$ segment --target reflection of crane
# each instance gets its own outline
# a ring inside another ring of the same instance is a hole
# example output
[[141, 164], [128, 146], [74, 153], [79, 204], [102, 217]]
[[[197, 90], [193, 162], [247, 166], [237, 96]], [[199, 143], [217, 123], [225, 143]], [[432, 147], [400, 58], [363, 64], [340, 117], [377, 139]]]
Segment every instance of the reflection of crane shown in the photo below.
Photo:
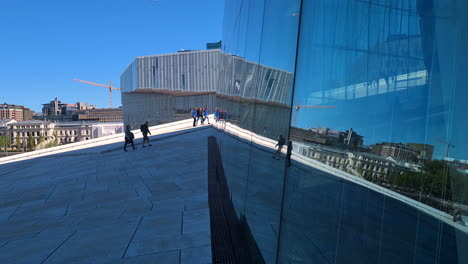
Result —
[[89, 84], [98, 86], [105, 87], [109, 89], [109, 107], [112, 108], [112, 90], [121, 90], [121, 89], [117, 87], [114, 87], [113, 88], [111, 80], [109, 83], [111, 84], [107, 85], [91, 82], [77, 79], [73, 79], [74, 81], [81, 82]]
[[294, 126], [296, 126], [298, 113], [301, 108], [333, 108], [337, 108], [337, 106], [318, 106], [304, 105], [300, 105], [300, 101], [297, 102], [299, 103], [295, 106], [291, 106], [295, 109], [296, 113], [295, 111], [294, 123], [293, 121]]
[[436, 140], [446, 145], [447, 147], [445, 157], [448, 158], [449, 151], [450, 147], [455, 148], [455, 145], [449, 143], [440, 139], [436, 138]]
[[[448, 160], [448, 156], [450, 148], [450, 147], [454, 148], [456, 146], [443, 140], [436, 138], [436, 140], [446, 145], [447, 146], [446, 150], [444, 166], [444, 171], [442, 177], [443, 177], [442, 182], [442, 190], [441, 197], [443, 201], [447, 200], [445, 199], [448, 177], [449, 171]], [[445, 212], [445, 210], [446, 204], [444, 203], [443, 202], [443, 208]], [[431, 187], [431, 192], [432, 190], [432, 185]]]

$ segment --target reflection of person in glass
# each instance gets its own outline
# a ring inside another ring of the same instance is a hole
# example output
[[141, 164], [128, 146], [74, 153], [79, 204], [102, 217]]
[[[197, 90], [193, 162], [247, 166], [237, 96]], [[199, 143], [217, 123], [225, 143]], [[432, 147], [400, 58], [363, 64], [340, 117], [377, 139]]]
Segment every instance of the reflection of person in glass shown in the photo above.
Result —
[[201, 107], [198, 107], [197, 110], [197, 117], [198, 117], [197, 121], [198, 121], [203, 125], [204, 125], [203, 110]]
[[214, 113], [214, 118], [217, 124], [219, 117], [219, 113], [220, 115], [219, 110], [216, 106]]
[[453, 221], [456, 222], [461, 223], [459, 224], [465, 225], [465, 221], [464, 223], [461, 212], [459, 210], [455, 210], [453, 214]]
[[197, 121], [197, 111], [195, 107], [192, 109], [193, 125], [195, 128]]
[[291, 163], [291, 160], [290, 160], [292, 152], [293, 147], [292, 145], [292, 141], [288, 141], [287, 150], [286, 161], [287, 159], [287, 166], [289, 167]]
[[209, 117], [209, 111], [208, 106], [205, 106], [204, 111], [203, 109], [203, 113], [204, 119], [208, 121], [208, 124], [210, 124]]
[[275, 146], [275, 147], [279, 147], [278, 148], [274, 156], [271, 156], [274, 158], [279, 160], [280, 158], [280, 154], [283, 147], [285, 143], [285, 138], [281, 135], [280, 134], [278, 141], [278, 142]]

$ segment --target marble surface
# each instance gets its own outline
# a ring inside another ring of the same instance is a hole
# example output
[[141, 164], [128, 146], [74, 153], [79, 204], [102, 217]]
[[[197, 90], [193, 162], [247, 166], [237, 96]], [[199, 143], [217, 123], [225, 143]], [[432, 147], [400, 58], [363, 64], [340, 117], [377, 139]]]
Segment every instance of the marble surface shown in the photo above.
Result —
[[207, 139], [215, 130], [198, 128], [170, 137], [154, 136], [151, 147], [142, 148], [140, 138], [136, 142], [137, 150], [123, 151], [123, 142], [119, 142], [85, 149], [2, 164], [0, 170], [0, 263], [211, 263], [211, 241], [207, 186]]

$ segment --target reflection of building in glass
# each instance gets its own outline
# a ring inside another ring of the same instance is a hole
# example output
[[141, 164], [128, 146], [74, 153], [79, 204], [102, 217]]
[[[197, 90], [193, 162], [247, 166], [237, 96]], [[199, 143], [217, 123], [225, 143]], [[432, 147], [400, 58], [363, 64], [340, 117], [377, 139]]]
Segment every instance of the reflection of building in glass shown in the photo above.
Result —
[[364, 141], [362, 136], [356, 133], [352, 128], [344, 132], [332, 130], [329, 128], [324, 127], [304, 129], [296, 127], [291, 127], [290, 132], [290, 139], [296, 141], [300, 141], [316, 143], [326, 145], [331, 145], [335, 147], [343, 149], [352, 150], [369, 151], [363, 145]]
[[[288, 109], [288, 99], [290, 95], [288, 88], [291, 84], [292, 73], [248, 61], [243, 58], [223, 53], [218, 49], [203, 51], [189, 51], [160, 55], [137, 57], [127, 68], [121, 76], [122, 102], [124, 119], [125, 123], [139, 124], [148, 121], [152, 123], [162, 123], [187, 118], [190, 114], [189, 110], [194, 107], [208, 106], [212, 114], [214, 107], [226, 108], [231, 102], [242, 103], [247, 103], [255, 100], [257, 103], [272, 106], [276, 109]], [[237, 121], [242, 114], [251, 109], [246, 105], [244, 110], [240, 105], [234, 108], [230, 107], [228, 115], [230, 120]], [[275, 117], [265, 115], [266, 119]]]
[[376, 144], [370, 146], [372, 153], [380, 156], [387, 157], [392, 157], [402, 161], [423, 163], [427, 160], [431, 160], [434, 149], [434, 146], [426, 144], [416, 143], [406, 143], [408, 144], [383, 142]]
[[[325, 101], [336, 100], [352, 100], [389, 93], [394, 93], [409, 89], [419, 88], [427, 84], [428, 73], [424, 65], [423, 52], [421, 45], [421, 35], [406, 35], [400, 34], [390, 36], [386, 39], [372, 47], [370, 51], [357, 53], [361, 55], [351, 64], [347, 68], [347, 74], [346, 85], [339, 87], [340, 81], [329, 81], [325, 91], [311, 93], [308, 99], [302, 101], [307, 104], [315, 104], [322, 103], [326, 97]], [[376, 65], [376, 67], [369, 67], [369, 65]], [[405, 64], [405, 68], [400, 66]]]
[[[466, 155], [464, 144], [466, 129], [466, 70], [466, 17], [463, 10], [467, 10], [467, 1], [419, 1], [415, 0], [389, 1], [319, 0], [315, 1], [246, 1], [226, 1], [225, 35], [222, 50], [194, 51], [136, 58], [121, 76], [124, 122], [140, 124], [147, 120], [159, 123], [188, 117], [190, 108], [199, 106], [220, 107], [227, 112], [225, 121], [216, 132], [219, 148], [219, 169], [226, 178], [223, 189], [226, 204], [235, 208], [233, 224], [238, 220], [253, 246], [251, 254], [267, 263], [347, 263], [350, 259], [364, 263], [394, 262], [399, 263], [466, 263], [467, 234], [460, 222], [454, 223], [451, 216], [455, 203], [468, 204], [465, 175], [460, 164], [430, 159], [442, 156], [431, 145], [437, 137], [458, 146], [450, 154]], [[271, 155], [279, 135], [289, 135], [293, 145], [290, 165]], [[290, 126], [291, 98], [308, 106], [337, 106], [333, 110], [301, 111], [298, 119], [300, 128]], [[374, 144], [372, 153], [364, 144], [364, 138]], [[277, 69], [266, 65], [295, 65]], [[308, 123], [320, 128], [304, 129]]]
[[380, 156], [387, 157], [391, 157], [404, 161], [409, 161], [413, 162], [416, 161], [416, 157], [417, 157], [416, 153], [407, 145], [400, 143], [392, 143], [385, 142], [373, 145], [370, 146], [372, 153], [373, 153]]
[[405, 172], [412, 171], [418, 172], [421, 171], [421, 167], [415, 164], [402, 162], [391, 157], [385, 157], [365, 152], [347, 150], [343, 148], [337, 148], [333, 146], [328, 146], [316, 144], [308, 143], [293, 142], [293, 151], [298, 154], [317, 161], [329, 166], [351, 174], [360, 177], [379, 182], [389, 182], [391, 176], [400, 175]]
[[426, 144], [416, 143], [407, 143], [408, 146], [416, 153], [417, 157], [417, 161], [421, 163], [428, 160], [432, 160], [432, 158], [434, 151], [434, 146]]

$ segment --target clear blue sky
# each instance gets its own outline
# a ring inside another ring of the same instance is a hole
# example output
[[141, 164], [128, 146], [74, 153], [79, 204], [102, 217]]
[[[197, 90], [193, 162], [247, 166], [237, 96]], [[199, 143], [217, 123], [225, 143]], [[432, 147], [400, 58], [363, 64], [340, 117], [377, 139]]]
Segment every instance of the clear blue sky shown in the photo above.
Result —
[[[39, 112], [42, 105], [58, 97], [62, 102], [71, 103], [82, 101], [108, 108], [108, 92], [106, 88], [71, 81], [75, 78], [106, 84], [110, 81], [119, 86], [120, 75], [130, 62], [137, 56], [175, 52], [181, 49], [205, 49], [206, 42], [215, 42], [221, 40], [224, 9], [224, 0], [158, 0], [91, 0], [69, 1], [58, 0], [40, 1], [26, 0], [22, 1], [1, 1], [0, 6], [0, 102], [23, 105]], [[114, 93], [114, 107], [121, 105], [120, 93]]]

